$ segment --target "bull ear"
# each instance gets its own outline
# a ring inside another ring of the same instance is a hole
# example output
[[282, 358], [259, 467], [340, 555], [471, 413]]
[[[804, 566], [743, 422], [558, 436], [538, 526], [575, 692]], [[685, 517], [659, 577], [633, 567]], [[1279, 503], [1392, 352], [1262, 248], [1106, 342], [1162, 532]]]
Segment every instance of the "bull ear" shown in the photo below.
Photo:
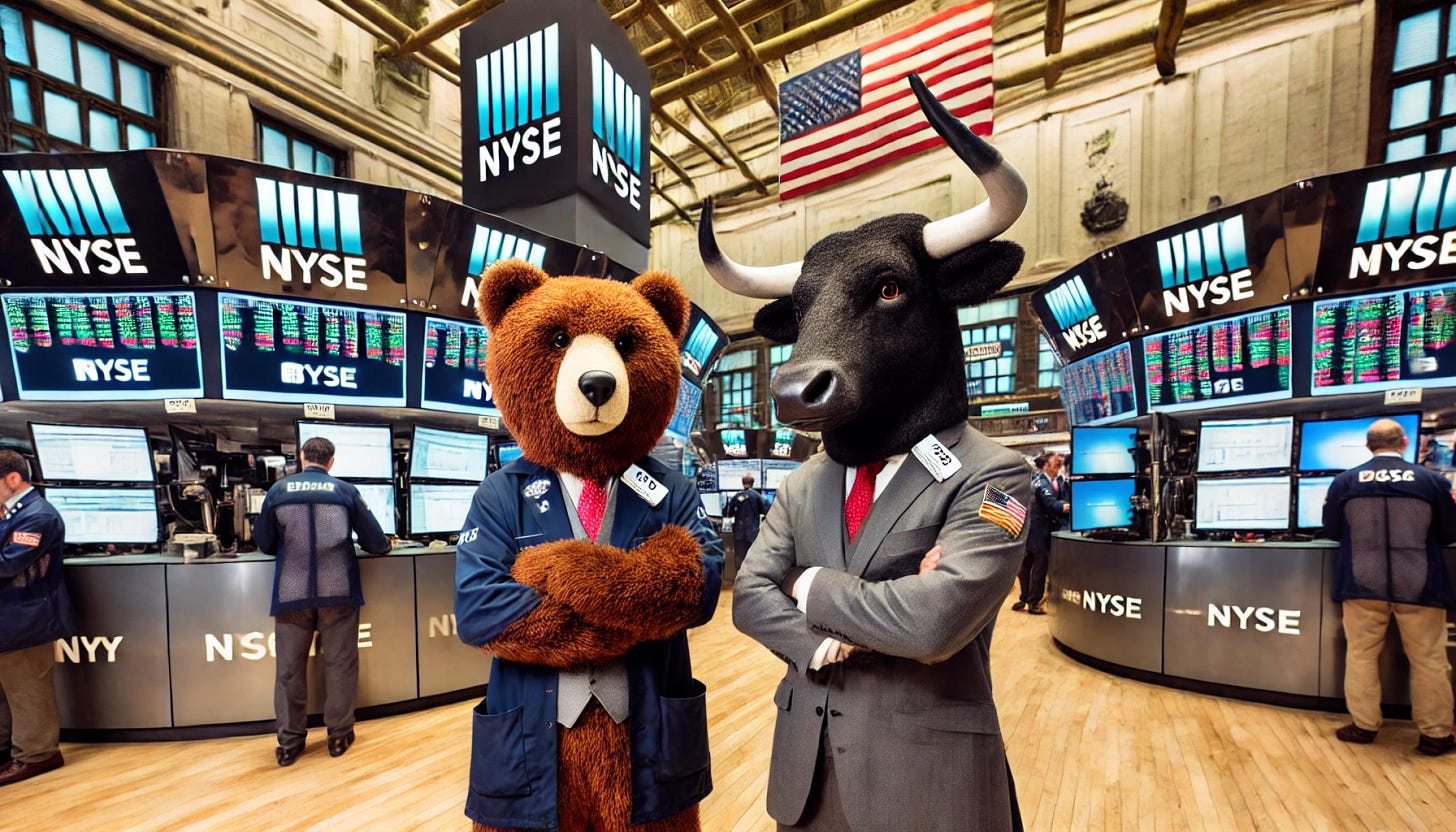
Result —
[[545, 283], [549, 278], [542, 270], [523, 260], [512, 259], [498, 262], [489, 267], [481, 277], [477, 303], [478, 318], [490, 330], [494, 329], [512, 305], [522, 297]]
[[795, 342], [799, 336], [797, 316], [794, 309], [792, 297], [782, 297], [760, 308], [754, 319], [754, 328], [757, 333], [770, 340], [786, 344]]
[[1023, 261], [1026, 252], [1017, 244], [1001, 239], [976, 244], [949, 256], [937, 264], [936, 271], [938, 289], [941, 297], [957, 306], [973, 306], [989, 300], [1015, 276]]
[[689, 301], [678, 280], [665, 272], [653, 270], [643, 274], [632, 281], [632, 287], [649, 302], [662, 318], [668, 329], [680, 344], [685, 337], [690, 316]]

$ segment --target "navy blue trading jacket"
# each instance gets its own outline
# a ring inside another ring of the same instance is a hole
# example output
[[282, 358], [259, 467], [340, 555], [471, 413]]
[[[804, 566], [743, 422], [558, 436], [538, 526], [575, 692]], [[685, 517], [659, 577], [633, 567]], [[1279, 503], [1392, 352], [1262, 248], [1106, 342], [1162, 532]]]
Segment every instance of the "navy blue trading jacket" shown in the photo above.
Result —
[[1456, 609], [1456, 597], [1444, 560], [1442, 546], [1456, 541], [1456, 504], [1452, 498], [1451, 483], [1439, 475], [1397, 457], [1379, 456], [1336, 477], [1330, 486], [1324, 508], [1324, 535], [1341, 543], [1332, 594], [1334, 601], [1373, 600], [1450, 609]]
[[330, 475], [320, 467], [309, 467], [272, 485], [254, 527], [254, 539], [260, 551], [277, 557], [271, 614], [329, 606], [360, 606], [364, 604], [352, 534], [357, 533], [360, 547], [372, 554], [385, 554], [391, 544], [355, 486]]
[[63, 574], [64, 524], [59, 512], [33, 488], [19, 500], [6, 519], [0, 521], [0, 654], [39, 645], [74, 634], [73, 613]]
[[1026, 548], [1035, 552], [1045, 552], [1050, 550], [1051, 533], [1061, 529], [1063, 521], [1067, 516], [1065, 510], [1068, 485], [1064, 479], [1061, 484], [1062, 494], [1061, 498], [1053, 492], [1050, 477], [1043, 471], [1035, 470], [1032, 477], [1034, 501], [1031, 507]]
[[[557, 829], [557, 671], [548, 667], [520, 664], [494, 658], [486, 701], [475, 712], [466, 815], [476, 822], [500, 828]], [[459, 638], [473, 646], [484, 645], [540, 604], [538, 592], [513, 580], [509, 571], [521, 548], [574, 537], [557, 473], [521, 458], [486, 478], [477, 491], [457, 547], [456, 613]], [[686, 632], [680, 632], [669, 639], [638, 644], [626, 654], [631, 714], [629, 721], [632, 782], [631, 822], [638, 825], [670, 816], [699, 802], [712, 789], [703, 686], [692, 677]], [[650, 457], [636, 463], [668, 488], [668, 497], [654, 508], [625, 486], [617, 490], [610, 545], [626, 549], [634, 548], [667, 524], [682, 526], [701, 542], [704, 584], [701, 618], [691, 626], [706, 624], [716, 610], [723, 561], [721, 541], [708, 524], [695, 484]]]
[[[759, 533], [762, 515], [767, 513], [768, 507], [765, 499], [757, 490], [746, 488], [730, 498], [728, 515], [734, 518], [732, 533], [736, 539], [754, 540]], [[739, 553], [740, 558], [747, 553]]]

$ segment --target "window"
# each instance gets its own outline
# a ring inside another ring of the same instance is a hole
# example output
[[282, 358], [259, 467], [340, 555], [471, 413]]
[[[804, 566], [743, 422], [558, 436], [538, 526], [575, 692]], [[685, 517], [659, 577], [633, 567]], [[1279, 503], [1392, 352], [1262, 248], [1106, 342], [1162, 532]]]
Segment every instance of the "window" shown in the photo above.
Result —
[[969, 398], [1013, 393], [1016, 388], [1016, 361], [1015, 338], [1019, 308], [1019, 298], [1004, 298], [973, 307], [958, 310], [962, 344], [965, 349], [967, 394]]
[[326, 146], [305, 134], [255, 112], [257, 155], [260, 162], [308, 173], [337, 176], [345, 175], [342, 152]]
[[166, 142], [161, 69], [63, 22], [22, 7], [0, 4], [0, 28], [4, 41], [3, 76], [7, 85], [4, 149], [22, 151], [128, 150], [153, 147]]
[[733, 424], [747, 427], [756, 426], [757, 422], [754, 414], [755, 396], [755, 382], [758, 348], [747, 348], [728, 353], [723, 356], [714, 374], [719, 398], [719, 424]]
[[1039, 339], [1039, 346], [1037, 362], [1037, 387], [1045, 389], [1060, 388], [1061, 372], [1056, 354], [1047, 338], [1043, 334]]
[[1428, 0], [1387, 0], [1379, 5], [1372, 85], [1371, 127], [1368, 154], [1370, 164], [1414, 158], [1433, 153], [1456, 150], [1456, 28], [1453, 24], [1454, 3]]

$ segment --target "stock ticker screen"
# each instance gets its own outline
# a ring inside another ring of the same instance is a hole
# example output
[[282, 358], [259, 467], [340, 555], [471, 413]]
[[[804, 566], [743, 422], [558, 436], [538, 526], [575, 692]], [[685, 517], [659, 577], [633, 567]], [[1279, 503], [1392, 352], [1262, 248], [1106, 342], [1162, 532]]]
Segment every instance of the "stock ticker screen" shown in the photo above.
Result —
[[1137, 414], [1137, 400], [1131, 350], [1128, 344], [1122, 344], [1103, 352], [1068, 365], [1062, 371], [1062, 394], [1065, 407], [1074, 425], [1093, 425], [1133, 416]]
[[203, 395], [195, 298], [192, 292], [131, 294], [9, 294], [2, 299], [20, 398], [32, 400], [84, 400], [102, 398], [151, 399]]
[[1443, 384], [1456, 376], [1456, 283], [1318, 302], [1314, 305], [1312, 381], [1311, 392], [1315, 395]]
[[421, 405], [428, 409], [489, 415], [498, 413], [494, 406], [485, 376], [488, 334], [482, 325], [428, 317], [425, 326]]
[[329, 402], [385, 406], [405, 405], [405, 314], [293, 301], [219, 293], [224, 398], [297, 403]]
[[1288, 398], [1291, 394], [1291, 312], [1288, 306], [1214, 322], [1193, 325], [1144, 339], [1145, 370], [1149, 408], [1166, 412], [1198, 408], [1210, 403], [1225, 404]]

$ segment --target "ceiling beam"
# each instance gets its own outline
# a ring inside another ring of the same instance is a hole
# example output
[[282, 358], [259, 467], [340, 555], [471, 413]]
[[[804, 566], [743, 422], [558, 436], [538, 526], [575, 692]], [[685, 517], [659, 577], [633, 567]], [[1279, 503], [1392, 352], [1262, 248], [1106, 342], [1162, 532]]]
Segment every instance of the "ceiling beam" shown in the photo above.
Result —
[[396, 57], [413, 53], [456, 30], [470, 23], [483, 14], [500, 4], [504, 0], [469, 0], [456, 8], [414, 32], [397, 45], [381, 45], [375, 53], [382, 57]]
[[625, 29], [641, 20], [648, 10], [646, 0], [635, 0], [632, 4], [611, 15], [612, 22]]
[[696, 224], [692, 218], [682, 206], [665, 193], [663, 189], [653, 184], [652, 189], [659, 197], [669, 204], [683, 221], [690, 225]]
[[[746, 26], [793, 4], [796, 0], [746, 0], [730, 8], [734, 20], [738, 26]], [[719, 20], [715, 17], [700, 22], [688, 28], [685, 32], [688, 42], [696, 48], [723, 36]], [[642, 49], [642, 56], [649, 66], [655, 66], [671, 60], [676, 53], [676, 47], [669, 38]]]
[[656, 109], [653, 114], [665, 125], [682, 135], [691, 143], [706, 154], [716, 164], [721, 168], [728, 168], [728, 163], [706, 142], [687, 126], [677, 119], [661, 109]]
[[734, 150], [725, 137], [707, 115], [691, 98], [683, 99], [690, 110], [699, 121], [705, 126], [727, 153], [743, 176], [763, 195], [767, 196], [769, 192], [767, 185], [754, 173], [743, 158]]
[[[322, 0], [324, 5], [348, 17], [357, 15], [387, 33], [396, 45], [404, 41], [414, 34], [414, 30], [397, 18], [387, 9], [372, 0]], [[433, 44], [425, 44], [418, 52], [418, 60], [428, 68], [458, 85], [460, 68], [458, 58], [445, 52]]]
[[685, 185], [693, 188], [693, 179], [690, 174], [676, 162], [654, 142], [651, 142], [649, 146], [652, 153], [656, 154], [668, 168], [676, 174]]
[[700, 67], [710, 66], [712, 61], [700, 48], [691, 44], [683, 30], [668, 14], [662, 4], [662, 0], [643, 0], [647, 10], [647, 14], [664, 32], [676, 47], [684, 60]]
[[[1048, 0], [1044, 36], [1044, 54], [1049, 57], [1058, 54], [1062, 51], [1066, 17], [1066, 0]], [[1045, 83], [1046, 89], [1052, 90], [1061, 73], [1061, 69], [1048, 62]]]
[[1184, 29], [1187, 12], [1187, 0], [1163, 0], [1156, 37], [1154, 42], [1155, 64], [1162, 78], [1171, 78], [1176, 74], [1175, 55], [1178, 42]]
[[780, 114], [777, 85], [758, 56], [754, 45], [732, 15], [723, 0], [703, 0], [722, 24], [727, 39], [738, 54], [750, 63], [750, 74], [755, 85], [776, 117]]

